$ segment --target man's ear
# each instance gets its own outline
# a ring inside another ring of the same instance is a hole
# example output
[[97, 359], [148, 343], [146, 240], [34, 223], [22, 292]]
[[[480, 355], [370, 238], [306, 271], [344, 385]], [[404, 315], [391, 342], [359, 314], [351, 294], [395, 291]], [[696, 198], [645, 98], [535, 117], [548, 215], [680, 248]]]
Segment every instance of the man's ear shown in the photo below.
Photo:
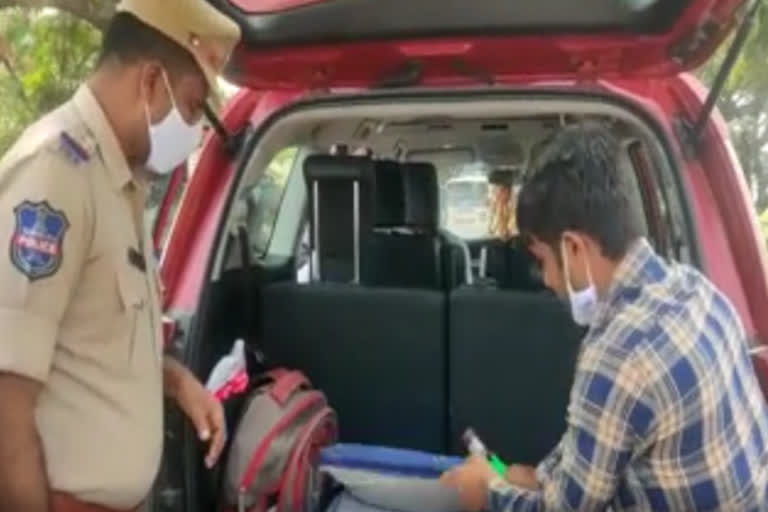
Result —
[[581, 239], [579, 235], [572, 231], [564, 231], [561, 237], [561, 247], [556, 248], [559, 251], [565, 251], [567, 256], [570, 260], [580, 252], [583, 250], [583, 247]]
[[142, 65], [140, 73], [140, 96], [149, 113], [151, 123], [156, 123], [167, 114], [169, 104], [168, 93], [163, 74], [163, 68], [158, 62], [148, 61]]

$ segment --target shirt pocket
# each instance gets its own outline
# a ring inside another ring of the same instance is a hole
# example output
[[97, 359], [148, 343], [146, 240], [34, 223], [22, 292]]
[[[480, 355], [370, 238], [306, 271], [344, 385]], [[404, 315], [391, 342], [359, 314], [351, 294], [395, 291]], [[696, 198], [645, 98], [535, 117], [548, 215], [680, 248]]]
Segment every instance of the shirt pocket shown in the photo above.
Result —
[[116, 275], [121, 308], [119, 315], [120, 317], [115, 334], [117, 338], [117, 342], [121, 347], [120, 352], [127, 369], [133, 370], [141, 347], [150, 347], [152, 335], [147, 318], [148, 313], [149, 301], [146, 276], [139, 270], [126, 262], [118, 265]]

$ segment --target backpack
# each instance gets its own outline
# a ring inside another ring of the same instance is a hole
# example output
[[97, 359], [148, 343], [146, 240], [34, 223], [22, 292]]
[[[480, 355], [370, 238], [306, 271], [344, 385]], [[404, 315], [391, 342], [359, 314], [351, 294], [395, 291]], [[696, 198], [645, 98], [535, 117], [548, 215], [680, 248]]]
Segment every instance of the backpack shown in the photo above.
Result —
[[232, 439], [226, 464], [223, 493], [226, 509], [232, 510], [235, 506], [238, 512], [264, 512], [274, 505], [277, 512], [300, 512], [314, 509], [318, 491], [314, 467], [322, 447], [335, 442], [338, 430], [336, 414], [328, 405], [326, 398], [320, 391], [312, 389], [309, 380], [300, 372], [280, 368], [266, 372], [246, 399], [241, 417]]

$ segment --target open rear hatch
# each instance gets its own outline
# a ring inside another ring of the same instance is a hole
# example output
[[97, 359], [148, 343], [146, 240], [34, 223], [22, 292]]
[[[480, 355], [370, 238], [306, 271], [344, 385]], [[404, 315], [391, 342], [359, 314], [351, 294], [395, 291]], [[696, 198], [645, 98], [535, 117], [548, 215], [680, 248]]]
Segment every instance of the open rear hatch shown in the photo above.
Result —
[[228, 68], [228, 79], [253, 88], [312, 88], [471, 84], [524, 79], [620, 78], [671, 75], [696, 66], [710, 56], [746, 11], [748, 0], [538, 0], [532, 2], [501, 0], [209, 0], [239, 21], [245, 35]]

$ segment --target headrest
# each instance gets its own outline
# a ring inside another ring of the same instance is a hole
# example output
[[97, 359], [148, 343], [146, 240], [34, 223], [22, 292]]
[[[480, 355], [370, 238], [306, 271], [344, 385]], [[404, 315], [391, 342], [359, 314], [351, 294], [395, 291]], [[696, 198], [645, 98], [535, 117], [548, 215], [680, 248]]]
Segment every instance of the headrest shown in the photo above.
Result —
[[403, 165], [403, 174], [405, 193], [405, 217], [406, 225], [423, 229], [431, 232], [437, 230], [439, 222], [438, 191], [437, 173], [434, 164], [411, 162]]
[[374, 175], [374, 162], [369, 158], [360, 156], [338, 155], [312, 155], [307, 157], [304, 163], [304, 174], [306, 182], [335, 180], [352, 181], [359, 181], [372, 182]]
[[[374, 180], [374, 164], [369, 158], [343, 155], [311, 155], [304, 162], [304, 175], [307, 183], [311, 232], [310, 240], [312, 248], [317, 250], [319, 275], [323, 281], [349, 282], [355, 279], [357, 231], [361, 233], [370, 227], [371, 218], [369, 206], [372, 202], [372, 187]], [[355, 183], [358, 183], [357, 222], [355, 212]]]
[[374, 223], [375, 227], [397, 227], [405, 225], [405, 195], [402, 166], [397, 162], [392, 160], [381, 160], [376, 162], [375, 177], [375, 199]]

